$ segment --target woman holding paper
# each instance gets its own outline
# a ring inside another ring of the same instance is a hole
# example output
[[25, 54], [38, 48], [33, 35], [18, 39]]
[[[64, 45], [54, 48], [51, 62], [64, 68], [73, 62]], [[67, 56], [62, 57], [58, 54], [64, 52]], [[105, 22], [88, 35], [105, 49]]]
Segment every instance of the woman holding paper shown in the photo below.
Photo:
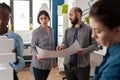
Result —
[[31, 66], [32, 67], [35, 79], [36, 80], [47, 80], [47, 78], [49, 74], [50, 70], [52, 66], [52, 62], [53, 63], [55, 59], [50, 58], [46, 58], [44, 59], [39, 55], [41, 54], [37, 52], [36, 47], [37, 46], [40, 48], [47, 50], [54, 50], [54, 36], [52, 28], [48, 26], [48, 22], [50, 21], [49, 13], [48, 15], [47, 11], [43, 10], [38, 13], [38, 17], [37, 20], [40, 25], [39, 27], [32, 32], [31, 48], [32, 54], [33, 54]]

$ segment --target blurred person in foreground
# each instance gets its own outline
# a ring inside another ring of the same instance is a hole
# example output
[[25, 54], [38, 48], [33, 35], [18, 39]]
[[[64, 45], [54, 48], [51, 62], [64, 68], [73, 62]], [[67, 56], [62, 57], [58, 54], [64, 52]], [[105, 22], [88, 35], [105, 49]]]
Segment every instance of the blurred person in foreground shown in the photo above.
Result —
[[97, 2], [93, 4], [91, 8], [89, 13], [90, 21], [90, 25], [92, 29], [92, 37], [95, 38], [98, 43], [99, 44], [103, 46], [106, 46], [107, 47], [107, 51], [105, 56], [104, 56], [103, 60], [99, 66], [97, 67], [96, 68], [94, 76], [94, 79], [92, 80], [120, 80], [120, 8], [119, 10], [120, 6], [120, 0], [98, 0]]

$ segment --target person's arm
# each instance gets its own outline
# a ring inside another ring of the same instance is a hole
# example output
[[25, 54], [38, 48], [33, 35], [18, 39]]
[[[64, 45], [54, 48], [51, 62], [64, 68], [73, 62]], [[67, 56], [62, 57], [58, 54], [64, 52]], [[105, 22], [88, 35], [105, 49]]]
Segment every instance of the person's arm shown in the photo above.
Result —
[[36, 45], [37, 47], [39, 40], [38, 42], [39, 38], [38, 36], [39, 36], [37, 32], [33, 31], [32, 35], [31, 46], [31, 50], [32, 54], [36, 56], [38, 61], [40, 61], [44, 60], [38, 53], [36, 49]]
[[67, 37], [68, 33], [67, 35], [68, 29], [66, 29], [65, 32], [62, 43], [61, 45], [65, 47], [63, 48], [67, 48]]
[[[25, 62], [23, 57], [23, 49], [24, 47], [23, 47], [23, 41], [22, 38], [18, 35], [15, 36], [14, 43], [15, 43], [15, 49], [13, 51], [15, 52], [16, 55], [16, 62], [10, 62], [10, 64], [13, 67], [13, 69], [15, 69], [15, 71], [18, 71], [22, 69], [25, 67]], [[15, 50], [15, 51], [14, 51]]]
[[97, 49], [98, 46], [96, 41], [94, 41], [96, 40], [91, 38], [91, 43], [88, 47], [84, 48], [82, 49], [84, 49], [86, 54], [90, 54], [92, 52], [96, 49]]
[[17, 55], [18, 57], [18, 53], [17, 49], [15, 49], [11, 52], [15, 53], [15, 60], [14, 64], [18, 64], [19, 61]]
[[[92, 33], [91, 29], [90, 28], [91, 27], [85, 28], [89, 30], [86, 30], [86, 32], [82, 34], [85, 35], [83, 34], [89, 35], [88, 41], [90, 42], [88, 43], [83, 43], [85, 44], [89, 45], [88, 46], [84, 48], [80, 49], [80, 51], [78, 51], [78, 54], [82, 55], [89, 54], [95, 50], [95, 48], [96, 50], [98, 46], [96, 40], [95, 42], [95, 38], [94, 40], [91, 35]], [[87, 41], [87, 38], [84, 39]]]
[[92, 31], [90, 27], [88, 27], [89, 31], [88, 33], [89, 37], [89, 42], [90, 42], [88, 46], [89, 47], [83, 48], [85, 50], [85, 54], [89, 54], [95, 50], [96, 48], [97, 50], [98, 45], [95, 39], [92, 38]]
[[21, 57], [23, 57], [23, 53], [24, 47], [22, 38], [18, 35], [16, 37], [15, 44], [15, 48], [17, 51], [17, 55]]
[[37, 36], [36, 34], [33, 30], [32, 34], [31, 45], [31, 51], [33, 55], [37, 55], [38, 54], [36, 48], [36, 47], [38, 44], [38, 36], [37, 38], [38, 34]]

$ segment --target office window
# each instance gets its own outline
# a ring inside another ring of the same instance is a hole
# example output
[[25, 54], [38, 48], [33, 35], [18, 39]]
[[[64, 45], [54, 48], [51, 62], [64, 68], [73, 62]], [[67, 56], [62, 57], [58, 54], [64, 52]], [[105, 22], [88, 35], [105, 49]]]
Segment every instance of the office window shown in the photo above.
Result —
[[58, 15], [58, 44], [62, 44], [61, 43], [63, 39], [63, 32], [64, 34], [63, 29], [63, 16], [62, 15]]
[[0, 3], [4, 2], [9, 5], [10, 5], [10, 0], [0, 0]]
[[15, 0], [14, 3], [14, 7], [13, 5], [14, 9], [14, 30], [29, 30], [30, 23], [29, 22], [30, 18], [29, 20], [30, 16], [29, 11], [29, 1], [19, 1]]

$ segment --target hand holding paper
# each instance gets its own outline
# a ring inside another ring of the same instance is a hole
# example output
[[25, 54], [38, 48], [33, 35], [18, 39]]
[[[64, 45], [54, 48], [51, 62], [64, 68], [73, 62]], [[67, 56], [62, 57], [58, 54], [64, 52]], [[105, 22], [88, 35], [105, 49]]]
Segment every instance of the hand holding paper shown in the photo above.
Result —
[[57, 46], [56, 50], [60, 50], [64, 49], [64, 45], [61, 45]]
[[38, 61], [40, 61], [44, 60], [38, 53], [36, 56]]
[[42, 49], [36, 46], [37, 51], [40, 55], [42, 58], [50, 58], [63, 57], [69, 56], [76, 53], [81, 49], [79, 44], [76, 40], [70, 47], [62, 50], [56, 51], [50, 51]]
[[77, 52], [78, 54], [82, 56], [83, 55], [85, 55], [85, 50], [83, 49], [79, 49], [81, 50]]

